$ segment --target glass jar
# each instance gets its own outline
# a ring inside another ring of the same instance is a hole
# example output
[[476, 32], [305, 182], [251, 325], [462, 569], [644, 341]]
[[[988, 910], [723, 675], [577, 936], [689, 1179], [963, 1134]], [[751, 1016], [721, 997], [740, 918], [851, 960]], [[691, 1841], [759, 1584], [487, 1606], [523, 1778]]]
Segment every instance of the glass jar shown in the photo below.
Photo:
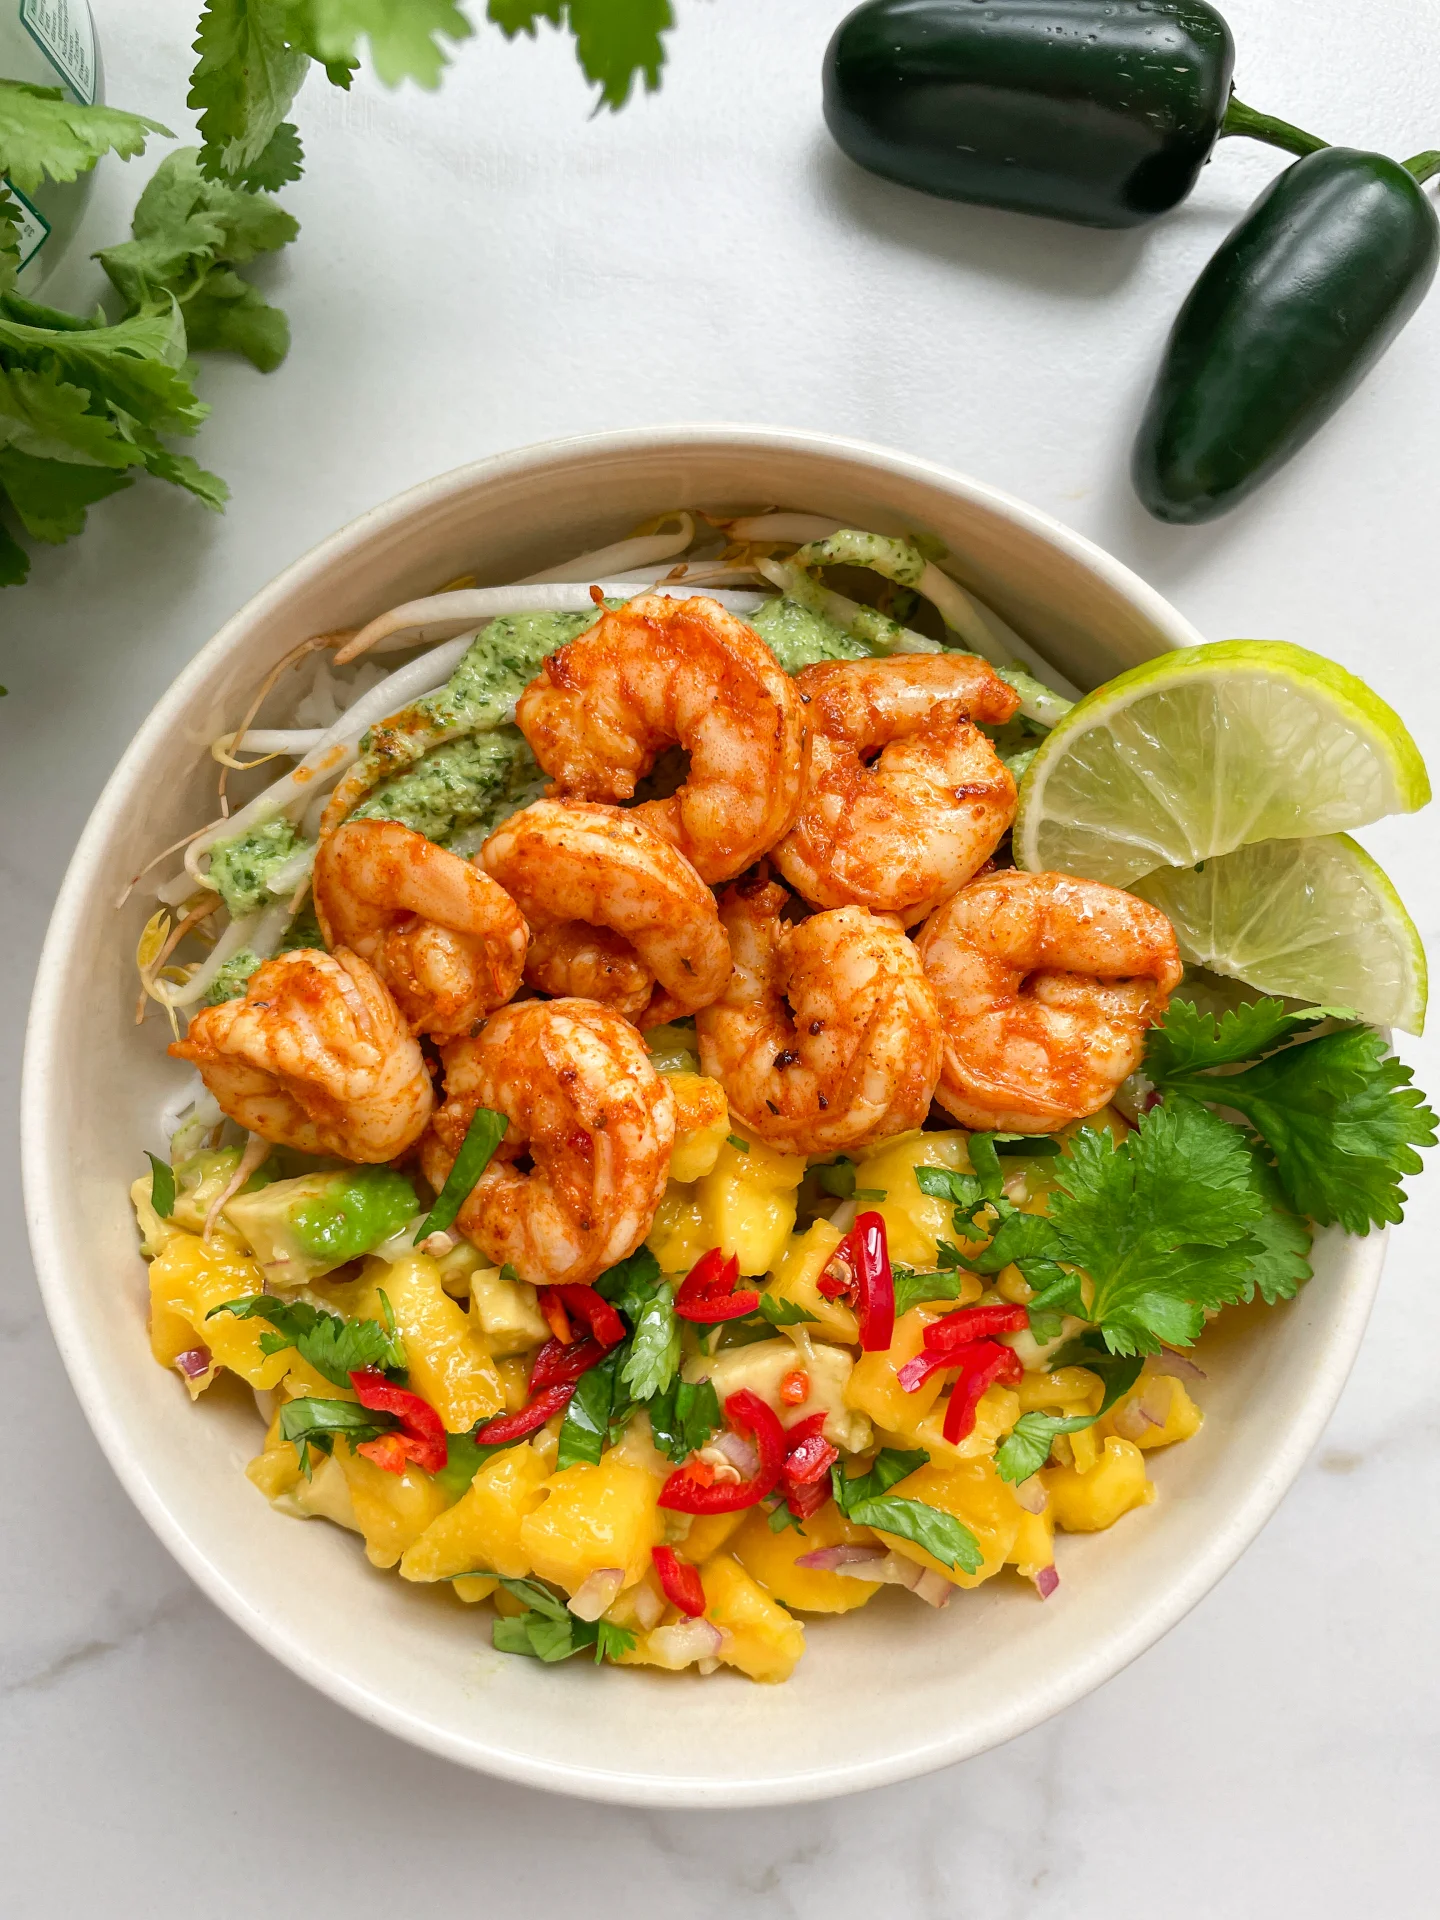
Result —
[[[68, 98], [88, 106], [103, 100], [103, 78], [99, 46], [87, 0], [0, 0], [0, 77], [48, 87], [61, 87]], [[21, 207], [20, 248], [21, 268], [16, 291], [33, 298], [57, 264], [74, 234], [93, 183], [94, 169], [68, 184], [43, 183], [33, 194], [24, 195], [7, 180], [7, 190]]]

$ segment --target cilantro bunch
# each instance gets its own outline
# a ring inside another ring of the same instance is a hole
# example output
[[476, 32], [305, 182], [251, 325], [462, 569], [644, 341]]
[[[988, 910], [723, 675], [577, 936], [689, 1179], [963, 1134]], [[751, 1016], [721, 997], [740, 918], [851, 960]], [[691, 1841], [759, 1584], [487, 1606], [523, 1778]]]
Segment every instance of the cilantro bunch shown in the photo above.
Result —
[[1302, 1038], [1330, 1009], [1287, 1013], [1278, 1000], [1262, 999], [1215, 1020], [1184, 1001], [1175, 1001], [1149, 1038], [1143, 1071], [1159, 1097], [1120, 1146], [1105, 1132], [1084, 1128], [1069, 1141], [1046, 1216], [1022, 1213], [1004, 1197], [1000, 1157], [1004, 1136], [971, 1136], [972, 1174], [917, 1168], [921, 1190], [953, 1202], [956, 1237], [981, 1249], [941, 1242], [939, 1274], [897, 1277], [897, 1301], [943, 1297], [945, 1278], [965, 1272], [988, 1276], [1013, 1263], [1035, 1291], [1029, 1305], [1031, 1331], [1042, 1341], [1055, 1338], [1067, 1313], [1092, 1323], [1110, 1355], [1140, 1355], [1195, 1342], [1210, 1310], [1261, 1296], [1268, 1303], [1290, 1297], [1308, 1277], [1312, 1222], [1360, 1234], [1403, 1217], [1402, 1176], [1420, 1170], [1418, 1147], [1435, 1143], [1438, 1120], [1376, 1031], [1353, 1025]]

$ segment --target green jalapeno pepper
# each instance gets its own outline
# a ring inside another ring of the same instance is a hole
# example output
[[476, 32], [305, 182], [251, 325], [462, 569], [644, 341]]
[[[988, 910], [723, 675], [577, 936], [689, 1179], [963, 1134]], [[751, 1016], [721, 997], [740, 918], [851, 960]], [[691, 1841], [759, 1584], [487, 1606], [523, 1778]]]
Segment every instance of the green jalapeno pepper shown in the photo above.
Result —
[[1170, 209], [1188, 194], [1219, 136], [1240, 133], [1302, 153], [1320, 144], [1298, 130], [1231, 100], [1234, 43], [1224, 19], [1206, 0], [867, 0], [837, 28], [824, 62], [824, 111], [831, 133], [848, 156], [875, 173], [929, 193], [1102, 227], [1134, 227]]
[[1290, 459], [1336, 410], [1385, 350], [1423, 298], [1440, 260], [1440, 219], [1418, 183], [1440, 168], [1440, 152], [1423, 155], [1403, 166], [1376, 153], [1329, 146], [1298, 161], [1271, 183], [1207, 265], [1175, 322], [1136, 442], [1132, 471], [1139, 498], [1158, 519], [1189, 524], [1210, 519], [1233, 507]]

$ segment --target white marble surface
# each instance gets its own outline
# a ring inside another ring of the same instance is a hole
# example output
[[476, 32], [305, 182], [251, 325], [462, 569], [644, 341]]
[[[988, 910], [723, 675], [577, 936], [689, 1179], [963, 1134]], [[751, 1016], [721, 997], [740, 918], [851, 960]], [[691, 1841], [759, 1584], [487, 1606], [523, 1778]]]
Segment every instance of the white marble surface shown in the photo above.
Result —
[[[135, 725], [181, 664], [235, 606], [317, 538], [400, 487], [477, 455], [564, 432], [687, 418], [805, 425], [866, 437], [969, 470], [1045, 507], [1128, 560], [1210, 635], [1285, 635], [1343, 659], [1400, 706], [1438, 765], [1434, 451], [1440, 443], [1440, 296], [1434, 297], [1342, 418], [1248, 511], [1204, 531], [1163, 530], [1137, 509], [1124, 478], [1127, 440], [1167, 319], [1199, 265], [1277, 161], [1231, 142], [1181, 213], [1140, 235], [1103, 235], [930, 202], [862, 177], [831, 152], [818, 119], [817, 64], [840, 0], [682, 0], [664, 92], [597, 121], [560, 46], [472, 44], [438, 98], [311, 90], [301, 108], [311, 171], [287, 196], [306, 232], [273, 279], [296, 327], [291, 361], [270, 379], [211, 361], [203, 381], [216, 412], [198, 451], [236, 490], [223, 522], [153, 485], [97, 509], [84, 542], [39, 558], [32, 586], [0, 597], [4, 1074], [14, 1086], [24, 1003], [51, 898], [92, 799]], [[1435, 1911], [1427, 1841], [1435, 1809], [1440, 1443], [1433, 1388], [1440, 1180], [1416, 1193], [1357, 1369], [1316, 1458], [1243, 1564], [1168, 1639], [1095, 1696], [1005, 1749], [928, 1780], [797, 1812], [658, 1815], [562, 1803], [466, 1774], [391, 1741], [305, 1690], [198, 1595], [126, 1504], [76, 1409], [33, 1290], [8, 1142], [4, 1193], [6, 1430], [0, 1909], [14, 1920], [50, 1920], [100, 1896], [115, 1919], [516, 1909], [775, 1916], [1097, 1916], [1143, 1907], [1185, 1917]], [[1405, 155], [1440, 141], [1440, 20], [1430, 0], [1228, 0], [1244, 98], [1336, 137]], [[195, 0], [100, 0], [111, 98], [185, 128], [182, 69]], [[1367, 833], [1432, 940], [1440, 913], [1432, 818]], [[143, 174], [108, 168], [87, 221], [89, 246], [115, 238]], [[1440, 1045], [1406, 1041], [1423, 1085], [1440, 1091]]]

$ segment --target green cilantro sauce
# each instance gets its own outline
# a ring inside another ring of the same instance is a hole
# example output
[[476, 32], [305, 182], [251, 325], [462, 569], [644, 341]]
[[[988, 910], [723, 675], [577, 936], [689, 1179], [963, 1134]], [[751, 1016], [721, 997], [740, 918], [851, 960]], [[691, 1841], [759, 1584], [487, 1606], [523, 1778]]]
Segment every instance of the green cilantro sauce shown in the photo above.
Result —
[[518, 728], [508, 725], [459, 738], [429, 751], [409, 769], [379, 783], [349, 817], [395, 820], [443, 845], [461, 834], [485, 836], [544, 782], [542, 774]]
[[288, 817], [280, 816], [258, 825], [231, 840], [219, 842], [212, 848], [209, 877], [221, 896], [232, 919], [242, 919], [255, 913], [271, 899], [268, 882], [273, 874], [305, 844]]
[[828, 660], [854, 660], [872, 657], [870, 649], [847, 634], [842, 628], [822, 614], [811, 611], [790, 598], [780, 597], [766, 601], [755, 613], [746, 616], [747, 622], [765, 641], [787, 673], [794, 674], [806, 666]]

